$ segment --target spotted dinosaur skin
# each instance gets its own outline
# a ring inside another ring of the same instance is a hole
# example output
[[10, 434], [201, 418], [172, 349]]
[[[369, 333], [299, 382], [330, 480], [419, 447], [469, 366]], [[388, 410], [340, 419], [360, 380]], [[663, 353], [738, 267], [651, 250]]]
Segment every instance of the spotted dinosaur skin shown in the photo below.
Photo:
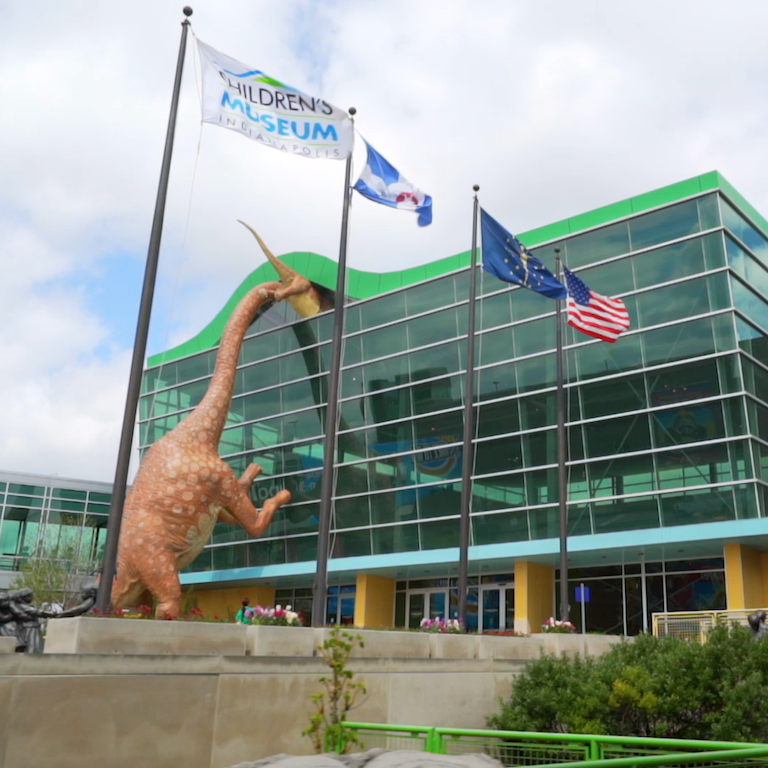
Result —
[[135, 606], [147, 590], [157, 599], [156, 617], [179, 615], [182, 594], [178, 572], [192, 562], [208, 541], [216, 523], [239, 524], [254, 539], [264, 534], [278, 508], [291, 500], [291, 493], [285, 489], [265, 501], [261, 509], [254, 508], [249, 493], [252, 483], [262, 470], [257, 463], [250, 464], [239, 479], [218, 454], [218, 446], [227, 417], [234, 387], [237, 363], [244, 335], [263, 302], [287, 299], [302, 317], [315, 314], [321, 309], [321, 296], [314, 286], [270, 254], [257, 234], [252, 230], [281, 277], [281, 282], [264, 283], [250, 290], [233, 311], [223, 333], [211, 382], [203, 400], [183, 421], [151, 447], [144, 458], [125, 503], [118, 550], [117, 569], [111, 597], [115, 608]]

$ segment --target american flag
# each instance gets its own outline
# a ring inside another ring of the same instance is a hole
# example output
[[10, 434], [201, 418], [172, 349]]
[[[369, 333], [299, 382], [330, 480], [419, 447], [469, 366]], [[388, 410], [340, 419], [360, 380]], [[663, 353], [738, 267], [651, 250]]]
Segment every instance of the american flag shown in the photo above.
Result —
[[564, 267], [568, 294], [567, 303], [567, 321], [569, 325], [586, 334], [608, 342], [615, 342], [621, 333], [628, 329], [630, 325], [629, 314], [623, 301], [598, 294], [590, 289], [574, 274]]

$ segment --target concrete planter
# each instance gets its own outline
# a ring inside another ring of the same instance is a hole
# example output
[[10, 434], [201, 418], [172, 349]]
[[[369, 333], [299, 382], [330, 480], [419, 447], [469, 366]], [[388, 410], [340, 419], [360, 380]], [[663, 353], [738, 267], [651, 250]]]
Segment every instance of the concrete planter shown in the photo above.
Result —
[[458, 634], [427, 633], [429, 638], [430, 654], [430, 658], [437, 659], [475, 659], [475, 637], [470, 635]]
[[126, 654], [149, 655], [209, 655], [242, 656], [246, 654], [246, 627], [239, 625], [196, 622], [95, 618], [79, 617], [53, 620], [49, 622], [46, 635], [45, 654]]
[[269, 626], [267, 625], [246, 625], [246, 654], [254, 656], [290, 656], [309, 657], [313, 656], [315, 647], [315, 630], [306, 627]]
[[568, 655], [599, 656], [607, 652], [614, 645], [622, 641], [622, 636], [606, 635], [597, 635], [553, 633], [539, 633], [532, 635], [542, 646], [546, 652], [558, 656], [564, 653]]
[[[352, 627], [342, 627], [354, 635], [359, 635], [363, 638], [364, 648], [354, 647], [351, 656], [357, 658], [417, 658], [426, 659], [430, 658], [430, 637], [428, 633], [366, 630], [358, 630]], [[330, 629], [324, 628], [315, 630], [316, 645], [321, 645], [330, 635]]]
[[539, 658], [542, 646], [542, 642], [534, 637], [496, 636], [489, 635], [476, 635], [475, 640], [476, 659], [499, 659], [530, 660]]
[[0, 636], [0, 654], [10, 654], [15, 653], [15, 649], [17, 645], [17, 641], [15, 637]]

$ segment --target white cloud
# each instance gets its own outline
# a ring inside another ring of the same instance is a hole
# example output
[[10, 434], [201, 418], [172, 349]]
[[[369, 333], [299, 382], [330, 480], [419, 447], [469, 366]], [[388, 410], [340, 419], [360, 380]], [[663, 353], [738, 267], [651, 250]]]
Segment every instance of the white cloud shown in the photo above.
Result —
[[[193, 20], [197, 34], [214, 47], [341, 107], [357, 106], [359, 131], [403, 173], [435, 198], [435, 224], [421, 231], [412, 217], [355, 198], [351, 227], [350, 264], [375, 271], [405, 268], [469, 248], [472, 184], [480, 183], [483, 204], [514, 231], [521, 231], [717, 168], [760, 210], [768, 212], [768, 189], [765, 185], [768, 63], [763, 55], [768, 6], [759, 0], [647, 2], [635, 7], [595, 0], [581, 3], [447, 0], [439, 4], [395, 0], [385, 3], [197, 1]], [[125, 387], [127, 353], [110, 334], [115, 318], [97, 314], [90, 300], [107, 260], [119, 252], [144, 260], [155, 197], [181, 22], [178, 5], [145, 1], [127, 5], [76, 2], [9, 4], [0, 8], [2, 108], [0, 116], [0, 355], [6, 375], [0, 386], [0, 402], [8, 403], [0, 437], [0, 467], [111, 479]], [[160, 269], [165, 311], [155, 317], [155, 338], [179, 342], [206, 325], [240, 281], [263, 260], [249, 234], [234, 222], [241, 217], [257, 228], [275, 251], [310, 250], [337, 257], [344, 164], [287, 157], [212, 126], [205, 126], [193, 185], [200, 127], [192, 55], [187, 56]], [[80, 291], [61, 287], [74, 273], [92, 276]], [[186, 248], [181, 248], [190, 208]]]

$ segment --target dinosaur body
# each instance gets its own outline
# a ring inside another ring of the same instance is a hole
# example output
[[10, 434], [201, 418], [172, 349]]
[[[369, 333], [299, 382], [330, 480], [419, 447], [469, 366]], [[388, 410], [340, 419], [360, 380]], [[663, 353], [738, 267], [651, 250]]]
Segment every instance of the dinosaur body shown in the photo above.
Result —
[[250, 487], [262, 468], [253, 462], [238, 480], [228, 464], [218, 456], [218, 446], [227, 417], [234, 387], [237, 363], [244, 335], [257, 312], [265, 301], [289, 300], [301, 314], [314, 314], [320, 310], [320, 296], [310, 283], [269, 254], [283, 282], [265, 283], [250, 290], [233, 311], [223, 333], [211, 382], [203, 400], [181, 423], [152, 446], [142, 461], [134, 483], [126, 499], [118, 550], [117, 573], [112, 590], [112, 605], [118, 608], [136, 605], [147, 589], [157, 600], [156, 617], [179, 615], [182, 590], [177, 572], [191, 563], [207, 543], [217, 521], [240, 525], [254, 538], [263, 535], [279, 507], [290, 501], [291, 493], [283, 489], [257, 509], [250, 500]]

